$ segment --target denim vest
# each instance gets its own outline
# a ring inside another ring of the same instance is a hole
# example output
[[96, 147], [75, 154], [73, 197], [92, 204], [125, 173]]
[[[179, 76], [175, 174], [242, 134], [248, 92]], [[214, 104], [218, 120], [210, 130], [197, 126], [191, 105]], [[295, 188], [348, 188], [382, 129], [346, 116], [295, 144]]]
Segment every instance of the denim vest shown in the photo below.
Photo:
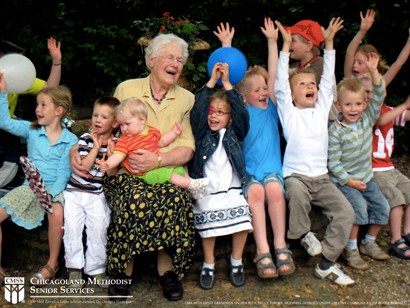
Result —
[[[190, 114], [190, 120], [195, 140], [196, 149], [194, 156], [189, 165], [189, 173], [192, 178], [200, 178], [204, 177], [204, 167], [206, 162], [216, 150], [219, 142], [219, 131], [212, 131], [208, 125], [208, 111], [210, 99], [213, 89], [204, 86], [196, 93], [194, 106]], [[249, 129], [249, 115], [241, 96], [235, 88], [226, 92], [231, 105], [231, 111], [232, 123], [228, 126], [223, 138], [222, 143], [232, 167], [237, 175], [243, 186], [247, 184], [251, 180], [251, 176], [247, 173], [242, 149], [243, 142]]]

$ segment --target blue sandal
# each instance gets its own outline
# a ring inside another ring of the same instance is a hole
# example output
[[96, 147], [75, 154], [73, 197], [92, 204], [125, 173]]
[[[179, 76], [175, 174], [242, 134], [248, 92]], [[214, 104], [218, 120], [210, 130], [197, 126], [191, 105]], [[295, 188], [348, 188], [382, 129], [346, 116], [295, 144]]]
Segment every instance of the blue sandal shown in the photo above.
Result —
[[[401, 259], [408, 260], [410, 259], [410, 256], [406, 255], [406, 251], [410, 251], [410, 248], [406, 242], [405, 239], [401, 238], [403, 239], [398, 240], [389, 246], [388, 251], [389, 254]], [[402, 247], [398, 247], [403, 244], [406, 246]]]

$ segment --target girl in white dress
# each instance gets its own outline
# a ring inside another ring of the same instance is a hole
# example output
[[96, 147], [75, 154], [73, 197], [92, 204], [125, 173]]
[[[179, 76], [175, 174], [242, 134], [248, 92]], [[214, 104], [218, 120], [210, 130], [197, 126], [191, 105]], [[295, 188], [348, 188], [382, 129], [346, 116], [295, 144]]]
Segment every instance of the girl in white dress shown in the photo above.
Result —
[[[243, 285], [245, 281], [242, 256], [248, 233], [252, 231], [250, 208], [242, 193], [242, 189], [250, 180], [250, 175], [246, 172], [242, 149], [242, 143], [249, 129], [249, 116], [240, 94], [233, 87], [229, 80], [229, 68], [227, 63], [216, 63], [212, 71], [212, 76], [206, 85], [197, 92], [194, 106], [191, 112], [191, 123], [195, 138], [196, 150], [190, 173], [192, 178], [208, 177], [210, 181], [206, 189], [211, 194], [197, 201], [194, 207], [195, 225], [202, 239], [202, 244], [204, 252], [204, 261], [200, 274], [200, 286], [205, 289], [212, 289], [214, 282], [215, 259], [214, 251], [217, 236], [232, 235], [232, 253], [228, 259], [230, 264], [229, 278], [232, 284], [238, 287]], [[213, 94], [213, 88], [221, 77], [224, 90]]]

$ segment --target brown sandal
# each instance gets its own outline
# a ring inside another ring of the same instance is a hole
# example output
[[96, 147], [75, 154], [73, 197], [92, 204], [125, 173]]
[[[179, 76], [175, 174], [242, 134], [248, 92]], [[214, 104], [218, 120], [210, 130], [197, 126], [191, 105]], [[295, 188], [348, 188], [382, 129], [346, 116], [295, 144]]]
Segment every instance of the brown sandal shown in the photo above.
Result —
[[[281, 249], [275, 249], [276, 261], [276, 266], [278, 270], [279, 274], [279, 276], [286, 276], [291, 274], [295, 271], [295, 267], [294, 262], [291, 256], [292, 252], [287, 248], [283, 248]], [[286, 259], [282, 260], [278, 258], [279, 254], [286, 254]], [[285, 266], [289, 266], [290, 267], [286, 270], [280, 270]]]
[[[30, 280], [30, 281], [33, 286], [39, 287], [44, 286], [48, 284], [50, 280], [54, 279], [57, 271], [59, 270], [58, 266], [55, 270], [52, 268], [47, 264], [46, 264], [38, 270], [38, 272], [34, 274]], [[47, 270], [49, 274], [49, 276], [45, 277], [41, 272], [43, 269]]]
[[[263, 253], [258, 255], [257, 255], [254, 260], [253, 260], [256, 265], [257, 271], [258, 276], [263, 279], [270, 279], [277, 278], [279, 274], [275, 265], [273, 262], [272, 255], [269, 253]], [[270, 269], [274, 270], [274, 274], [267, 274], [264, 272], [268, 269]], [[268, 258], [269, 262], [265, 264], [261, 261]]]

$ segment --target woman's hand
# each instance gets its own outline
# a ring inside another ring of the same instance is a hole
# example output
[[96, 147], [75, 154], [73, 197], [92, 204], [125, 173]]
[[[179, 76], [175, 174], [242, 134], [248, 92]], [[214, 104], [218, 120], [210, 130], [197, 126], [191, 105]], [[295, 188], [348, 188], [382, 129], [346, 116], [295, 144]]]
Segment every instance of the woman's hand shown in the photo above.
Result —
[[129, 160], [129, 164], [133, 173], [144, 173], [157, 168], [158, 166], [158, 155], [157, 155], [153, 153], [148, 150], [143, 149], [139, 149], [134, 151], [135, 154], [133, 154], [129, 155], [128, 160]]
[[86, 178], [90, 178], [91, 176], [88, 171], [90, 171], [84, 166], [83, 166], [80, 154], [79, 154], [77, 149], [77, 145], [74, 145], [70, 151], [69, 154], [70, 161], [70, 165], [72, 170], [72, 172], [81, 177]]

